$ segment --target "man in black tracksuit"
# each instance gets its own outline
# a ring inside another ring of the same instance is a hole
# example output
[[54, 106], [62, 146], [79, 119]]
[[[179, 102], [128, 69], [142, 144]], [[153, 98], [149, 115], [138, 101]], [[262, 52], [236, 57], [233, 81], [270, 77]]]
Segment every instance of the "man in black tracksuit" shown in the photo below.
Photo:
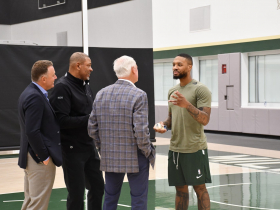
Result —
[[100, 166], [100, 160], [92, 138], [89, 137], [87, 129], [89, 115], [91, 112], [94, 98], [88, 82], [89, 82], [90, 73], [92, 72], [91, 64], [91, 60], [86, 54], [77, 52], [70, 57], [69, 71], [66, 75], [59, 79], [54, 88], [50, 98], [50, 102], [59, 120], [60, 127], [63, 161], [62, 167], [63, 167], [65, 183], [68, 191], [67, 204], [67, 210], [84, 210], [84, 196], [85, 186], [89, 191], [87, 196], [88, 204], [88, 210], [101, 210], [103, 193], [104, 193], [104, 182], [101, 170], [99, 170]]

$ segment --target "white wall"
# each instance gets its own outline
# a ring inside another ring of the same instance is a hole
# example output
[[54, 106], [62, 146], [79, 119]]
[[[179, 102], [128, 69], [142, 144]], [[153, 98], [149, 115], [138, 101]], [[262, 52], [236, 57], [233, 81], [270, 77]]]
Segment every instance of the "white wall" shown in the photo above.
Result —
[[[247, 39], [270, 36], [275, 36], [280, 34], [280, 12], [277, 8], [277, 0], [229, 0], [225, 1], [221, 0], [158, 0], [153, 0], [153, 47], [158, 48], [197, 44], [218, 42], [243, 39]], [[210, 25], [210, 30], [195, 32], [190, 32], [189, 28], [190, 14], [190, 9], [210, 5], [211, 5], [211, 10], [210, 14], [211, 18]]]
[[130, 1], [103, 7], [89, 10], [88, 14], [89, 16], [89, 47], [105, 47], [128, 48], [153, 48], [152, 19], [152, 4], [151, 0], [134, 0]]
[[67, 31], [68, 46], [82, 46], [82, 12], [77, 12], [73, 13], [60, 16], [53, 17], [19, 24], [15, 24], [11, 26], [11, 40], [29, 40], [39, 45], [48, 46], [57, 46], [57, 33], [60, 32]]
[[[149, 0], [135, 0], [97, 8], [88, 10], [89, 40], [89, 47], [105, 47], [128, 48], [153, 48], [152, 17], [152, 2]], [[69, 14], [13, 25], [11, 27], [11, 39], [16, 40], [29, 40], [39, 45], [48, 46], [57, 46], [57, 33], [60, 32], [67, 31], [68, 46], [82, 46], [82, 13], [79, 12]]]
[[11, 26], [9, 25], [0, 25], [0, 40], [10, 40], [11, 38]]

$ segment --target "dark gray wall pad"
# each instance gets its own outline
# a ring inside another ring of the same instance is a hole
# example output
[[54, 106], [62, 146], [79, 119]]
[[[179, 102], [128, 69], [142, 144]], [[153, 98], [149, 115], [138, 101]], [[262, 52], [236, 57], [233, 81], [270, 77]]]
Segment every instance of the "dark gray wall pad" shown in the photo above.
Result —
[[4, 0], [0, 0], [0, 24], [9, 25], [10, 23], [10, 13], [11, 5], [11, 1]]
[[[54, 67], [58, 78], [62, 76], [68, 71], [69, 63], [69, 59], [72, 53], [83, 51], [82, 47], [53, 47], [31, 46], [0, 45], [0, 65], [1, 69], [0, 86], [0, 96], [1, 100], [0, 105], [0, 150], [7, 148], [19, 146], [20, 132], [17, 107], [18, 99], [21, 93], [31, 81], [30, 74], [32, 65], [38, 60], [50, 60], [54, 63]], [[153, 56], [153, 49], [130, 49], [108, 48], [89, 48], [89, 54], [92, 60], [92, 65], [93, 71], [91, 78], [90, 86], [95, 94], [102, 88], [115, 82], [117, 79], [113, 70], [113, 62], [118, 56], [127, 55], [134, 57], [138, 65], [139, 71], [139, 82], [136, 83], [136, 86], [144, 90], [148, 95], [149, 107], [149, 121], [150, 125], [151, 139], [155, 139], [155, 134], [152, 128], [155, 122], [154, 117], [155, 113], [154, 102]]]

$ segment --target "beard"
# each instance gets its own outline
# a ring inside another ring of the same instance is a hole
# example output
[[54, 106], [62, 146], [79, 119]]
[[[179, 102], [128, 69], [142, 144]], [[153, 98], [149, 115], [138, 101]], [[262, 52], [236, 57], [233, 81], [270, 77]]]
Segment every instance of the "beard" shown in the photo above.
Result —
[[178, 76], [174, 76], [173, 74], [173, 79], [177, 79], [175, 80], [180, 79], [187, 77], [187, 72], [184, 73], [179, 73], [179, 75]]

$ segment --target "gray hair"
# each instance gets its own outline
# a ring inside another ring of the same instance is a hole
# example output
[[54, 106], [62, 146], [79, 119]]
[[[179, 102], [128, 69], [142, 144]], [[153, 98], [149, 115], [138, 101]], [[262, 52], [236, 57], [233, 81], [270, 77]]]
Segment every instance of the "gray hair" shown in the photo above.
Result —
[[131, 72], [131, 68], [136, 65], [136, 64], [135, 60], [131, 57], [124, 55], [114, 61], [114, 67], [113, 67], [117, 77], [120, 78], [129, 76]]

